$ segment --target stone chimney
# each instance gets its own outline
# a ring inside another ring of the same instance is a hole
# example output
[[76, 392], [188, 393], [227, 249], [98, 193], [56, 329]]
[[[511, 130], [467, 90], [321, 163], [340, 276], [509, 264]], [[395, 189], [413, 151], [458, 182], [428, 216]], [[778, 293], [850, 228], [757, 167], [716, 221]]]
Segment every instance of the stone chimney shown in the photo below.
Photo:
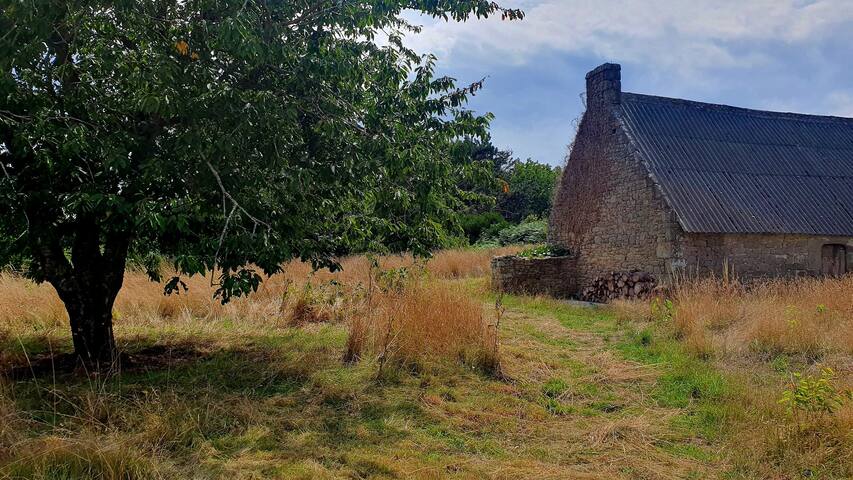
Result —
[[620, 64], [605, 63], [586, 74], [587, 105], [587, 109], [604, 107], [610, 105], [617, 105], [621, 103], [621, 68]]

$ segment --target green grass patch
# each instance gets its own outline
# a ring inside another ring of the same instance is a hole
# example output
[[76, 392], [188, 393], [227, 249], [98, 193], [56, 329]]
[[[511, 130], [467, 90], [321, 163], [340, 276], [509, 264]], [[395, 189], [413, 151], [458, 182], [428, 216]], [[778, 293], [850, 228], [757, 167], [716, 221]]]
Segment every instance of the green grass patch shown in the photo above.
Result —
[[542, 393], [545, 397], [552, 398], [559, 398], [569, 387], [568, 383], [567, 383], [562, 379], [558, 378], [550, 379], [543, 384], [541, 389]]
[[693, 444], [685, 443], [666, 443], [660, 446], [662, 450], [678, 457], [687, 458], [703, 462], [711, 462], [717, 459], [716, 455], [705, 447]]
[[678, 341], [667, 334], [648, 328], [630, 332], [622, 342], [616, 345], [616, 349], [627, 359], [649, 365], [656, 365], [662, 372], [651, 393], [652, 398], [661, 407], [681, 409], [681, 413], [674, 418], [673, 426], [682, 431], [699, 435], [707, 439], [720, 437], [727, 411], [726, 401], [732, 395], [730, 382], [707, 361], [690, 356]]
[[543, 406], [547, 412], [553, 415], [560, 416], [568, 415], [573, 413], [577, 410], [573, 406], [565, 404], [558, 399], [545, 397], [542, 402]]
[[561, 325], [569, 329], [598, 333], [605, 333], [617, 331], [618, 327], [615, 316], [607, 310], [573, 305], [566, 302], [554, 299], [539, 297], [529, 297], [510, 295], [504, 295], [503, 304], [508, 307], [532, 316], [550, 316], [559, 321]]
[[526, 324], [521, 327], [523, 332], [540, 343], [551, 346], [566, 348], [572, 348], [576, 346], [576, 343], [569, 338], [565, 337], [560, 338], [556, 338], [538, 329], [532, 325]]

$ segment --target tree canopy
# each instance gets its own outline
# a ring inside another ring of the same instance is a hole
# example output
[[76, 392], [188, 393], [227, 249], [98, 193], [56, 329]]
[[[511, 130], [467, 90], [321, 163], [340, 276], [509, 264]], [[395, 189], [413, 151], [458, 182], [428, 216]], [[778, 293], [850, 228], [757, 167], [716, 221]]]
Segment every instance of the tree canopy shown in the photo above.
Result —
[[463, 175], [458, 181], [459, 188], [465, 193], [462, 208], [462, 226], [469, 242], [474, 243], [486, 236], [495, 236], [498, 231], [529, 218], [545, 219], [549, 215], [554, 191], [561, 169], [529, 159], [523, 161], [515, 157], [512, 151], [498, 149], [488, 136], [483, 138], [465, 138], [458, 141], [453, 150], [455, 163], [471, 168], [462, 169]]
[[506, 183], [506, 190], [502, 191], [498, 199], [498, 210], [510, 221], [518, 222], [532, 215], [541, 218], [547, 218], [551, 208], [553, 195], [561, 169], [529, 159], [525, 161], [513, 161], [502, 177]]
[[[419, 55], [404, 46], [402, 36], [417, 29], [399, 17], [404, 8], [455, 21], [494, 15], [517, 20], [523, 13], [483, 0], [314, 0], [302, 2], [253, 0], [121, 1], [3, 1], [0, 40], [0, 264], [15, 258], [26, 260], [31, 278], [52, 283], [69, 312], [75, 349], [88, 362], [114, 358], [111, 312], [129, 254], [143, 257], [155, 251], [172, 259], [179, 276], [218, 271], [218, 294], [223, 301], [255, 290], [264, 275], [277, 273], [285, 261], [296, 258], [334, 269], [337, 256], [354, 248], [409, 250], [423, 254], [440, 243], [460, 192], [455, 180], [466, 165], [448, 160], [458, 138], [484, 138], [491, 117], [476, 115], [465, 108], [466, 97], [482, 86], [479, 82], [459, 88], [453, 78], [435, 76], [435, 57]], [[180, 278], [168, 280], [167, 289], [180, 288]]]

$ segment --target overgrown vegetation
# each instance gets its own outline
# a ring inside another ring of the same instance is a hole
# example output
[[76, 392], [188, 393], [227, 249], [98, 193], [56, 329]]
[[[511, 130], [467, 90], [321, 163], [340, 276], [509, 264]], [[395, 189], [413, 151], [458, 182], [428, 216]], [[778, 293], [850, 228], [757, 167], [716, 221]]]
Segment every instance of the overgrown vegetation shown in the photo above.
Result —
[[518, 257], [525, 258], [544, 258], [564, 256], [568, 255], [572, 252], [565, 248], [553, 245], [540, 245], [523, 250], [517, 254]]
[[513, 152], [496, 148], [489, 139], [479, 140], [466, 139], [458, 143], [454, 154], [463, 162], [469, 162], [476, 167], [475, 174], [465, 176], [460, 179], [460, 188], [468, 194], [460, 213], [460, 223], [469, 244], [500, 245], [543, 242], [545, 238], [546, 220], [550, 212], [554, 191], [561, 169], [537, 162], [531, 159], [524, 161], [513, 157]]
[[731, 278], [697, 280], [683, 283], [676, 288], [671, 299], [655, 299], [651, 305], [622, 302], [615, 307], [622, 317], [634, 323], [643, 317], [649, 331], [658, 331], [675, 341], [693, 361], [702, 362], [706, 371], [718, 370], [732, 387], [717, 416], [722, 420], [734, 476], [741, 478], [849, 478], [853, 473], [853, 404], [849, 401], [853, 375], [849, 367], [853, 352], [853, 276], [837, 279], [807, 279], [767, 281], [748, 285]]
[[[465, 250], [441, 252], [425, 264], [406, 256], [344, 258], [342, 272], [312, 271], [310, 265], [294, 262], [284, 266], [285, 275], [263, 283], [256, 295], [224, 305], [211, 299], [209, 279], [192, 278], [189, 291], [168, 298], [140, 272], [128, 272], [115, 311], [117, 343], [136, 362], [125, 365], [120, 375], [70, 375], [61, 354], [71, 351], [64, 313], [54, 292], [10, 274], [0, 277], [6, 296], [0, 298], [0, 366], [7, 375], [0, 387], [0, 478], [312, 478], [606, 477], [611, 478], [850, 478], [851, 450], [850, 352], [845, 343], [822, 336], [795, 342], [814, 321], [843, 335], [851, 312], [850, 300], [837, 294], [850, 288], [849, 279], [782, 282], [749, 288], [722, 282], [682, 286], [670, 299], [593, 309], [542, 298], [494, 296], [487, 289], [488, 262], [494, 254], [518, 253], [519, 248], [497, 251]], [[794, 308], [801, 312], [810, 311], [777, 338], [784, 349], [759, 349], [750, 334], [770, 316]], [[700, 322], [707, 332], [700, 343], [687, 325]]]
[[491, 230], [486, 230], [481, 237], [477, 245], [483, 247], [491, 247], [542, 243], [546, 241], [547, 235], [547, 221], [533, 217], [527, 219], [521, 223], [516, 225], [507, 225], [493, 233]]

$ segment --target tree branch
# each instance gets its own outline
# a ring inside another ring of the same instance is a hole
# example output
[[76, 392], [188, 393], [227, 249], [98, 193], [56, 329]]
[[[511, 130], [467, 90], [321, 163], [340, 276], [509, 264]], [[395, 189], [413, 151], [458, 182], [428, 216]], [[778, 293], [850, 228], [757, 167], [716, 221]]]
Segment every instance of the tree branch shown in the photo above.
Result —
[[[227, 190], [224, 185], [218, 172], [208, 160], [204, 160], [210, 170], [213, 174], [220, 189], [223, 195], [231, 201], [234, 208], [238, 209], [257, 225], [264, 225], [268, 231], [272, 229], [271, 225], [257, 218], [248, 212]], [[233, 215], [233, 208], [232, 213]], [[230, 214], [229, 219], [230, 221]]]
[[[6, 167], [5, 162], [1, 156], [0, 158], [0, 165], [6, 178], [10, 183], [12, 189], [16, 196], [18, 195], [14, 180], [9, 173]], [[30, 230], [30, 220], [26, 210], [22, 210], [26, 223], [26, 227], [24, 231], [16, 238], [16, 241], [24, 237]]]

